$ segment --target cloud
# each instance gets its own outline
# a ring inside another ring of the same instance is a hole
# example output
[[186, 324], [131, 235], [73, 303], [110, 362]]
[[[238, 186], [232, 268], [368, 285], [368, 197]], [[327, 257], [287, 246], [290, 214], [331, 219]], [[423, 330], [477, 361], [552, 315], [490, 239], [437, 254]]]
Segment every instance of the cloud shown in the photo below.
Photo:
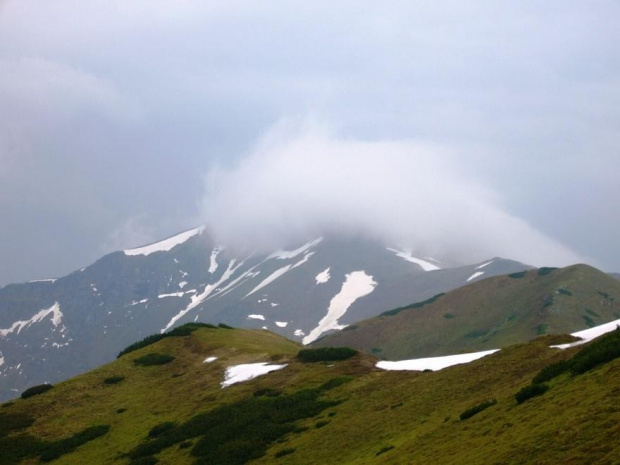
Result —
[[455, 263], [465, 263], [498, 255], [537, 265], [565, 265], [583, 260], [579, 255], [501, 208], [497, 193], [467, 178], [460, 155], [445, 147], [411, 141], [366, 142], [334, 137], [328, 131], [316, 124], [298, 126], [282, 122], [269, 132], [245, 158], [231, 168], [215, 168], [207, 175], [203, 211], [209, 228], [217, 239], [235, 247], [269, 249], [296, 242], [321, 234], [359, 234], [383, 241], [387, 245], [402, 246]]

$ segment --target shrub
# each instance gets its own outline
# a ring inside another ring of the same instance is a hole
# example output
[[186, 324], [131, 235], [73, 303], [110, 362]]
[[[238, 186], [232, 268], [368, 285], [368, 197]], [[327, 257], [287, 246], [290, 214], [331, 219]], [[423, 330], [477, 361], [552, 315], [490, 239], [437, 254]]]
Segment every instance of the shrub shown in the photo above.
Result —
[[558, 361], [550, 364], [544, 367], [534, 378], [532, 382], [534, 384], [540, 384], [549, 381], [562, 374], [566, 372], [570, 369], [570, 365], [569, 361]]
[[573, 374], [582, 374], [601, 364], [605, 363], [620, 357], [620, 326], [617, 329], [596, 339], [570, 359], [570, 369]]
[[128, 410], [125, 408], [121, 408], [117, 410], [117, 413], [120, 414], [125, 412], [126, 411]]
[[547, 329], [549, 325], [545, 323], [541, 323], [543, 324], [539, 324], [537, 330], [537, 335], [542, 335], [547, 333]]
[[53, 385], [49, 384], [44, 384], [38, 385], [27, 389], [21, 394], [21, 398], [24, 399], [37, 395], [41, 394], [50, 390], [54, 387]]
[[184, 441], [179, 444], [179, 449], [186, 449], [191, 447], [192, 446], [192, 442], [190, 441]]
[[281, 395], [282, 391], [276, 389], [268, 388], [261, 388], [253, 393], [254, 397], [260, 397], [264, 396], [269, 397], [277, 397]]
[[596, 322], [589, 316], [587, 315], [582, 315], [583, 320], [584, 320], [588, 327], [591, 327], [589, 328], [596, 326]]
[[466, 410], [459, 415], [460, 420], [468, 419], [479, 413], [498, 403], [496, 399], [492, 399], [481, 403], [473, 407]]
[[146, 366], [161, 365], [169, 363], [173, 361], [175, 357], [166, 354], [154, 353], [150, 353], [146, 355], [133, 360], [135, 365]]
[[512, 278], [513, 279], [520, 279], [524, 277], [525, 277], [526, 273], [525, 271], [520, 271], [522, 272], [517, 272], [509, 274], [508, 277]]
[[159, 436], [163, 433], [167, 432], [173, 429], [174, 429], [175, 425], [173, 422], [168, 421], [157, 425], [150, 430], [148, 434], [149, 438], [155, 438]]
[[586, 308], [585, 310], [586, 312], [587, 313], [593, 316], [593, 317], [600, 318], [600, 315], [594, 311]]
[[383, 454], [395, 448], [395, 446], [391, 445], [390, 445], [382, 447], [378, 452], [377, 450], [376, 456], [382, 455]]
[[320, 421], [315, 424], [315, 428], [319, 429], [329, 424], [330, 422], [331, 421], [323, 420], [321, 421]]
[[558, 269], [557, 267], [542, 267], [538, 269], [538, 276], [545, 276], [550, 274], [554, 271]]
[[339, 361], [348, 359], [358, 354], [358, 351], [348, 347], [323, 347], [325, 348], [307, 349], [300, 350], [297, 356], [299, 359], [305, 362], [334, 361]]
[[515, 396], [516, 401], [520, 404], [529, 399], [544, 394], [548, 390], [548, 386], [545, 384], [531, 384], [526, 386], [516, 393]]
[[348, 331], [355, 330], [359, 328], [359, 325], [357, 325], [353, 324], [355, 325], [350, 325], [345, 327], [343, 330], [344, 331]]
[[31, 417], [26, 414], [22, 413], [3, 413], [0, 417], [0, 438], [7, 436], [11, 432], [26, 428], [32, 425], [35, 420]]
[[373, 354], [377, 354], [382, 352], [384, 350], [381, 348], [380, 348], [375, 347], [371, 348], [371, 353]]
[[450, 313], [445, 313], [443, 316], [443, 318], [448, 319], [453, 319], [454, 317], [454, 315]]
[[104, 384], [110, 384], [108, 385], [117, 384], [123, 381], [126, 378], [123, 376], [114, 376], [104, 379]]
[[151, 335], [141, 340], [130, 345], [120, 352], [117, 357], [118, 358], [129, 353], [148, 346], [168, 337], [172, 337], [189, 336], [194, 331], [200, 328], [217, 328], [213, 325], [204, 323], [188, 323], [176, 328], [167, 333], [160, 333]]
[[566, 289], [562, 288], [558, 288], [557, 292], [560, 294], [568, 296], [573, 296], [573, 293], [570, 291]]
[[292, 454], [297, 450], [294, 448], [288, 448], [278, 451], [275, 455], [275, 457], [278, 458], [288, 455]]
[[154, 465], [158, 463], [159, 463], [159, 461], [156, 457], [152, 456], [148, 456], [135, 460], [131, 461], [131, 465]]
[[326, 382], [318, 388], [322, 391], [326, 391], [330, 390], [347, 383], [353, 380], [354, 378], [350, 376], [343, 375], [336, 378], [334, 378]]
[[228, 325], [223, 323], [220, 323], [218, 326], [218, 328], [227, 329], [234, 329], [234, 327]]
[[68, 438], [51, 442], [45, 444], [43, 453], [41, 454], [40, 459], [42, 462], [46, 462], [54, 460], [65, 454], [70, 453], [78, 447], [105, 434], [109, 431], [110, 427], [109, 425], [100, 425], [96, 426], [90, 427]]
[[433, 303], [446, 294], [444, 293], [440, 293], [424, 301], [401, 307], [391, 310], [385, 312], [380, 315], [385, 316], [393, 316], [399, 313], [404, 310], [411, 309], [418, 309]]

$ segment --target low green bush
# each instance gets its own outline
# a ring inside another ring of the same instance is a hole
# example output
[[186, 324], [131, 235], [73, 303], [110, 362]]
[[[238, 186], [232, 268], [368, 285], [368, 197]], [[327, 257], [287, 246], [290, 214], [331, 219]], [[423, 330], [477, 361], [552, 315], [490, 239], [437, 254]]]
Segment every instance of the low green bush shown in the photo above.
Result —
[[492, 406], [497, 404], [497, 399], [492, 399], [481, 403], [477, 405], [462, 412], [459, 416], [461, 421], [462, 420], [468, 419], [481, 412]]
[[21, 399], [26, 399], [33, 396], [39, 395], [48, 391], [52, 389], [54, 386], [46, 383], [46, 384], [37, 385], [27, 389], [21, 394]]
[[41, 462], [46, 462], [54, 460], [65, 454], [70, 453], [78, 447], [86, 443], [106, 434], [110, 430], [110, 425], [98, 425], [86, 429], [68, 438], [48, 443], [44, 446], [44, 451], [40, 457]]
[[550, 364], [541, 369], [537, 375], [533, 379], [532, 384], [540, 384], [551, 380], [565, 372], [569, 371], [570, 367], [569, 361], [558, 361]]
[[599, 365], [606, 363], [620, 357], [620, 326], [617, 329], [597, 338], [570, 359], [570, 369], [572, 374], [576, 375], [584, 373]]
[[381, 448], [380, 450], [376, 452], [376, 456], [382, 455], [383, 454], [395, 448], [396, 447], [392, 445], [388, 445]]
[[161, 333], [150, 335], [143, 339], [128, 346], [117, 355], [117, 358], [132, 352], [148, 346], [168, 337], [174, 337], [189, 336], [194, 331], [200, 328], [216, 328], [214, 325], [206, 323], [187, 323], [166, 333]]
[[113, 384], [117, 384], [123, 381], [126, 378], [123, 376], [113, 376], [105, 379], [103, 380], [104, 384], [112, 385]]
[[305, 362], [336, 361], [340, 361], [348, 359], [358, 354], [357, 350], [347, 347], [323, 347], [325, 348], [307, 349], [299, 350], [297, 357], [301, 360]]
[[222, 323], [221, 322], [218, 326], [218, 328], [227, 329], [235, 329], [235, 328], [226, 324]]
[[0, 438], [7, 436], [10, 433], [26, 428], [30, 426], [34, 423], [35, 419], [24, 413], [15, 412], [17, 413], [4, 413], [0, 414]]
[[520, 404], [531, 398], [544, 394], [548, 389], [548, 385], [544, 384], [531, 384], [526, 386], [516, 393], [515, 396], [516, 401]]
[[321, 420], [323, 421], [320, 421], [315, 424], [315, 428], [319, 429], [324, 427], [330, 423], [330, 421], [325, 420]]
[[538, 269], [538, 276], [545, 276], [550, 274], [554, 271], [558, 269], [557, 267], [542, 267]]
[[262, 388], [260, 389], [259, 389], [253, 393], [254, 397], [260, 397], [264, 396], [269, 397], [277, 397], [281, 395], [282, 395], [282, 391], [276, 389], [270, 388]]
[[525, 277], [526, 273], [525, 271], [520, 271], [522, 272], [517, 272], [509, 274], [508, 277], [512, 278], [513, 279], [520, 279], [524, 277]]
[[455, 316], [453, 314], [449, 313], [445, 313], [443, 316], [444, 319], [453, 319]]
[[537, 328], [537, 335], [543, 335], [547, 333], [547, 329], [549, 325], [545, 323], [541, 323], [543, 324], [539, 324]]
[[157, 353], [150, 353], [134, 360], [134, 364], [141, 366], [148, 366], [161, 365], [169, 363], [173, 361], [175, 357], [170, 355]]
[[275, 457], [278, 458], [288, 455], [292, 454], [297, 450], [294, 448], [288, 448], [278, 451], [275, 455]]
[[166, 432], [167, 432], [175, 428], [175, 423], [171, 422], [168, 421], [157, 425], [150, 430], [148, 436], [151, 438], [155, 438]]
[[446, 294], [444, 293], [440, 293], [424, 301], [408, 305], [384, 312], [380, 315], [385, 316], [393, 316], [405, 310], [412, 309], [418, 309], [433, 303]]
[[597, 326], [597, 324], [590, 316], [586, 315], [582, 315], [582, 317], [587, 326], [591, 328], [595, 326]]
[[567, 289], [563, 288], [558, 288], [557, 292], [560, 294], [568, 296], [573, 296], [573, 293]]
[[326, 391], [330, 390], [347, 383], [355, 379], [351, 376], [344, 375], [336, 378], [331, 379], [319, 387], [319, 390]]

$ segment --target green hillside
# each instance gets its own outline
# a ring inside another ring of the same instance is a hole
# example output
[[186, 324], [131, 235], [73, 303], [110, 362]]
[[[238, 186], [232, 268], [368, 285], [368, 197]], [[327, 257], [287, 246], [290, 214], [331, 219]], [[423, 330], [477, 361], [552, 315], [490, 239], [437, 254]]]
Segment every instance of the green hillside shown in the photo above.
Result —
[[566, 334], [615, 320], [620, 318], [620, 281], [587, 265], [575, 265], [560, 269], [545, 268], [490, 278], [468, 285], [424, 302], [386, 312], [378, 317], [365, 320], [315, 342], [313, 346], [350, 346], [389, 360], [394, 360], [480, 351], [525, 342], [545, 334]]
[[[519, 405], [513, 396], [547, 364], [572, 357], [583, 348], [579, 347], [564, 351], [547, 347], [567, 337], [544, 336], [529, 344], [515, 345], [478, 361], [435, 372], [383, 372], [374, 367], [376, 359], [368, 355], [336, 351], [330, 354], [304, 353], [303, 359], [296, 356], [302, 347], [270, 332], [213, 328], [200, 328], [141, 347], [94, 371], [62, 383], [41, 394], [4, 404], [0, 409], [0, 463], [37, 463], [42, 458], [60, 464], [172, 464], [199, 463], [222, 464], [324, 464], [537, 463], [544, 464], [619, 463], [620, 406], [617, 400], [620, 389], [620, 359], [611, 360], [581, 375], [562, 374], [548, 382], [548, 391]], [[286, 368], [222, 389], [221, 384], [227, 366], [256, 362], [287, 364]], [[487, 402], [488, 409], [461, 421], [463, 412]], [[618, 336], [604, 347], [618, 348]], [[151, 360], [155, 365], [138, 364], [135, 360]], [[326, 356], [345, 360], [319, 361]], [[218, 357], [211, 363], [203, 363], [206, 357]]]

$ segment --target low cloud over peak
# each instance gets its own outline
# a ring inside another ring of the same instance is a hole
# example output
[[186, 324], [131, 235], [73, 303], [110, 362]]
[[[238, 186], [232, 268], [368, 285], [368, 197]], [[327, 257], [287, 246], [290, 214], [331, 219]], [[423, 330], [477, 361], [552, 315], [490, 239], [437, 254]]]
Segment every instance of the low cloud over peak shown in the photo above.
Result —
[[466, 157], [447, 148], [413, 141], [370, 142], [339, 138], [317, 124], [296, 125], [282, 122], [267, 133], [249, 154], [232, 167], [212, 169], [207, 176], [202, 208], [205, 220], [216, 239], [236, 248], [271, 249], [296, 243], [321, 234], [354, 234], [380, 240], [386, 244], [404, 247], [454, 263], [466, 263], [494, 256], [503, 256], [536, 265], [565, 265], [584, 260], [577, 253], [538, 231], [524, 220], [501, 209], [496, 192], [467, 175]]

